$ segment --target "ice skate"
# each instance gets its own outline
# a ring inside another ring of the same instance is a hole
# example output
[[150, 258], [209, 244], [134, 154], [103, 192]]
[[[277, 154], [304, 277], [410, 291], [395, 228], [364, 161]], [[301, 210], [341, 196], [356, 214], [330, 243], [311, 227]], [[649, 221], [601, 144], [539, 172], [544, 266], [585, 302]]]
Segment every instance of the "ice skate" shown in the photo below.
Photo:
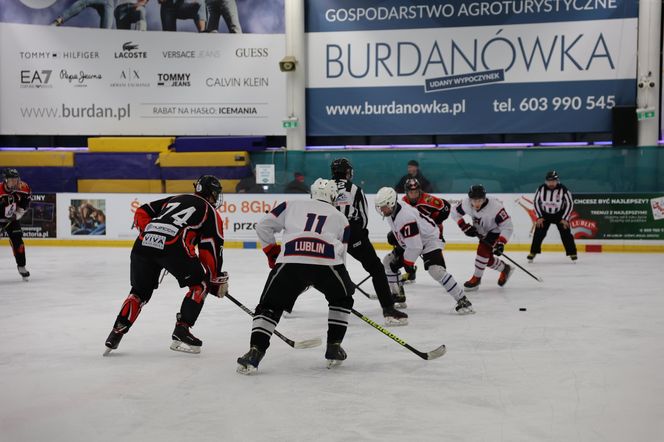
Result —
[[392, 293], [393, 298], [394, 302], [394, 307], [399, 309], [403, 309], [407, 308], [405, 291], [402, 284], [399, 284], [398, 292], [396, 293]]
[[459, 315], [474, 314], [475, 312], [470, 301], [468, 300], [466, 296], [461, 297], [457, 302], [457, 306], [455, 308], [456, 311]]
[[466, 281], [464, 284], [464, 291], [467, 292], [477, 291], [481, 282], [481, 278], [475, 277], [477, 276], [472, 276], [470, 280]]
[[119, 327], [114, 327], [109, 335], [106, 340], [105, 345], [106, 347], [103, 356], [108, 356], [112, 350], [117, 349], [120, 342], [126, 331], [126, 327], [121, 326]]
[[576, 262], [578, 258], [577, 254], [572, 254], [574, 255], [570, 255], [570, 258], [573, 263], [577, 263]]
[[181, 351], [181, 352], [197, 354], [199, 353], [202, 345], [202, 341], [194, 336], [189, 330], [190, 326], [187, 324], [181, 321], [181, 316], [178, 312], [176, 325], [172, 335], [173, 340], [170, 349], [176, 351]]
[[385, 321], [385, 325], [398, 326], [408, 325], [408, 315], [398, 310], [393, 307], [388, 307], [383, 309], [383, 314]]
[[503, 287], [507, 282], [511, 276], [515, 269], [515, 268], [507, 264], [505, 264], [505, 268], [504, 269], [500, 274], [498, 281], [498, 286]]
[[527, 259], [528, 263], [533, 263], [534, 259], [536, 255], [532, 253], [530, 253], [529, 255], [528, 253]]
[[30, 272], [27, 270], [25, 266], [17, 266], [18, 271], [24, 281], [28, 281], [30, 276]]
[[330, 369], [340, 365], [347, 357], [345, 350], [341, 347], [341, 343], [328, 343], [325, 355], [327, 362], [327, 368]]
[[242, 356], [237, 359], [238, 366], [235, 372], [246, 375], [250, 375], [256, 372], [259, 364], [266, 352], [261, 351], [258, 347], [252, 346], [246, 354]]

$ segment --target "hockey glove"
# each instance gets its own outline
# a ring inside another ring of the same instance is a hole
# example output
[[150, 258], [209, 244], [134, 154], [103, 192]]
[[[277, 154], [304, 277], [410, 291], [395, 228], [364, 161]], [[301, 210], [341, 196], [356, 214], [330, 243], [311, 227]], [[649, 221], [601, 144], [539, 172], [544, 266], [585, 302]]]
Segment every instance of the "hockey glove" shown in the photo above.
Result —
[[207, 292], [211, 295], [215, 296], [219, 298], [223, 298], [228, 292], [228, 279], [229, 277], [227, 272], [223, 271], [218, 277], [211, 280], [208, 285]]
[[412, 274], [416, 272], [416, 268], [414, 263], [404, 260], [404, 271], [409, 274]]
[[399, 273], [399, 269], [404, 266], [403, 265], [403, 259], [402, 261], [403, 256], [398, 254], [394, 254], [394, 258], [391, 261], [389, 265], [390, 269], [391, 269], [392, 273], [397, 274]]
[[393, 232], [391, 231], [387, 234], [387, 238], [388, 244], [389, 244], [395, 247], [399, 246], [399, 244]]
[[504, 250], [504, 243], [500, 241], [498, 241], [494, 244], [493, 249], [493, 254], [497, 256], [501, 256], [503, 254]]
[[276, 244], [271, 244], [262, 249], [266, 255], [268, 260], [268, 264], [271, 269], [275, 268], [276, 263], [276, 259], [277, 259], [281, 251], [280, 245]]
[[459, 222], [459, 226], [465, 235], [469, 237], [477, 237], [478, 233], [475, 227], [463, 221]]

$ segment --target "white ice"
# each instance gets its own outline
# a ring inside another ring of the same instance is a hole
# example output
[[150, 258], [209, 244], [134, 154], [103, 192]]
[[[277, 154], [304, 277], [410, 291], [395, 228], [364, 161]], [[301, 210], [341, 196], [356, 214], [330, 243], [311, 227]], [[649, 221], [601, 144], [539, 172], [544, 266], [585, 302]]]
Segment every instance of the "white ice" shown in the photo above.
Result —
[[[193, 332], [205, 342], [200, 356], [170, 351], [170, 336], [184, 291], [168, 276], [114, 354], [103, 359], [104, 340], [128, 291], [129, 249], [119, 248], [69, 248], [31, 247], [27, 249], [31, 281], [21, 282], [7, 246], [0, 271], [0, 441], [42, 441], [390, 441], [664, 441], [664, 254], [582, 254], [574, 265], [561, 253], [545, 253], [528, 265], [522, 252], [511, 256], [545, 280], [539, 284], [518, 269], [504, 289], [496, 286], [497, 273], [487, 269], [480, 291], [470, 297], [478, 314], [461, 317], [451, 313], [454, 302], [421, 268], [415, 285], [406, 285], [410, 325], [391, 330], [418, 349], [426, 351], [445, 343], [449, 352], [440, 359], [426, 362], [353, 316], [344, 344], [349, 359], [336, 370], [325, 369], [324, 347], [295, 351], [275, 337], [257, 375], [250, 377], [235, 374], [236, 358], [248, 349], [251, 318], [228, 300], [209, 297]], [[253, 310], [269, 269], [260, 250], [225, 250], [226, 269], [231, 273], [231, 293]], [[291, 317], [283, 318], [278, 329], [292, 339], [325, 338], [327, 311], [322, 295], [312, 289], [301, 296]], [[472, 252], [447, 252], [448, 268], [460, 284], [470, 276], [473, 266]], [[356, 309], [377, 320], [382, 318], [378, 303], [356, 294]], [[358, 281], [366, 275], [357, 262], [349, 258], [350, 273]]]

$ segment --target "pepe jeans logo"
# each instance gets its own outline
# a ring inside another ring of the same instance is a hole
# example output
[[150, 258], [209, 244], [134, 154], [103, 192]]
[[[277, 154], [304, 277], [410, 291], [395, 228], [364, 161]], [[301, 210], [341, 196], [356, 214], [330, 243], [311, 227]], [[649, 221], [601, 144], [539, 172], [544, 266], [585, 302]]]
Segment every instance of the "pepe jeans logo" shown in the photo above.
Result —
[[66, 69], [60, 70], [60, 78], [68, 81], [69, 85], [73, 84], [75, 88], [76, 87], [87, 87], [87, 82], [94, 80], [102, 80], [102, 74], [91, 73], [87, 73], [82, 70], [76, 73], [69, 73]]

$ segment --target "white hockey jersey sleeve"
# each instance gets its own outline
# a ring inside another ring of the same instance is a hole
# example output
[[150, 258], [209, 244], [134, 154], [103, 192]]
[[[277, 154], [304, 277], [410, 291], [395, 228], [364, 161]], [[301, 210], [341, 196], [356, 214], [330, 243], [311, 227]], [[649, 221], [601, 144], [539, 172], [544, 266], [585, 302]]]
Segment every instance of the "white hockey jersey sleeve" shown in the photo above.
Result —
[[282, 231], [285, 227], [285, 214], [287, 203], [283, 202], [277, 206], [270, 212], [264, 216], [256, 226], [256, 232], [263, 248], [276, 243], [276, 239], [275, 234]]
[[507, 213], [503, 207], [496, 213], [495, 220], [499, 230], [499, 242], [507, 243], [511, 237], [513, 232], [513, 224], [511, 218]]

